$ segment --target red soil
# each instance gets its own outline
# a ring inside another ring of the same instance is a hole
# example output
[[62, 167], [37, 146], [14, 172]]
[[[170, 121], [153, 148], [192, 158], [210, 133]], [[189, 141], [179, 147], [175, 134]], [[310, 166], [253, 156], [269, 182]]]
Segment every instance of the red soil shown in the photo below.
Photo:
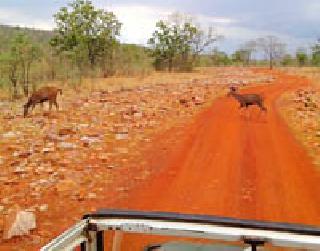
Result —
[[[299, 77], [289, 76], [279, 73], [274, 84], [248, 89], [243, 92], [250, 92], [263, 93], [268, 110], [267, 114], [260, 114], [257, 109], [250, 108], [250, 118], [240, 114], [237, 103], [234, 99], [226, 97], [219, 98], [207, 109], [194, 118], [194, 122], [184, 128], [170, 130], [167, 135], [159, 136], [159, 144], [155, 145], [145, 157], [155, 171], [147, 181], [143, 181], [128, 192], [128, 196], [115, 200], [116, 194], [112, 196], [106, 190], [106, 198], [91, 205], [93, 209], [103, 207], [202, 214], [281, 222], [300, 223], [320, 226], [320, 174], [312, 163], [302, 146], [298, 143], [277, 111], [276, 101], [281, 94], [291, 89], [295, 89], [308, 84], [307, 79]], [[65, 201], [65, 215], [61, 216], [61, 210], [46, 216], [56, 220], [54, 225], [44, 226], [39, 218], [41, 229], [45, 229], [56, 235], [70, 225], [70, 219], [74, 219], [75, 213], [81, 205], [71, 205], [69, 201]], [[125, 236], [123, 250], [139, 250], [150, 239], [143, 241], [137, 237], [132, 239]], [[180, 142], [177, 147], [173, 147], [168, 144], [165, 136], [172, 139], [177, 134]], [[24, 250], [22, 241], [17, 240], [14, 244], [16, 250]], [[126, 180], [132, 170], [126, 168], [126, 173], [122, 173], [122, 179]], [[122, 186], [124, 181], [118, 179], [114, 187]], [[1, 245], [0, 250], [6, 250], [13, 245], [13, 241], [6, 247]], [[152, 238], [156, 242], [162, 239]], [[170, 150], [163, 151], [164, 147]]]
[[[320, 175], [302, 147], [296, 140], [278, 113], [276, 107], [276, 99], [285, 91], [306, 85], [308, 81], [303, 78], [286, 76], [279, 74], [277, 82], [273, 85], [248, 89], [244, 92], [264, 93], [268, 113], [259, 115], [257, 110], [251, 109], [250, 118], [246, 118], [245, 114], [240, 115], [237, 104], [233, 99], [225, 97], [219, 99], [207, 110], [194, 119], [194, 123], [185, 129], [188, 135], [187, 139], [182, 142], [180, 147], [172, 151], [160, 173], [130, 193], [129, 200], [117, 206], [139, 210], [147, 210], [177, 212], [197, 214], [204, 214], [280, 222], [309, 224], [320, 226]], [[130, 239], [124, 238], [124, 250], [141, 250], [142, 241], [138, 238]]]

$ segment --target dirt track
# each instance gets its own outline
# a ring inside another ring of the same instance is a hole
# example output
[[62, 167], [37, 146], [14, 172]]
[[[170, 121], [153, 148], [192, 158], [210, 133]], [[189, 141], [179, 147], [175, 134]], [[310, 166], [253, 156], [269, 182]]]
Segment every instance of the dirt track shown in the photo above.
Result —
[[[125, 208], [135, 209], [218, 215], [250, 219], [320, 225], [320, 175], [303, 149], [291, 133], [276, 110], [276, 102], [279, 95], [291, 88], [297, 88], [308, 83], [306, 79], [279, 75], [276, 84], [252, 89], [245, 91], [263, 93], [266, 99], [269, 114], [258, 116], [258, 110], [251, 110], [251, 119], [240, 115], [236, 102], [230, 98], [223, 97], [214, 102], [212, 106], [195, 118], [194, 123], [187, 128], [187, 139], [182, 142], [180, 147], [173, 151], [163, 163], [159, 164], [164, 166], [157, 175], [130, 193], [129, 200], [114, 206]], [[132, 246], [132, 242], [124, 250], [136, 250], [136, 246]]]
[[[157, 135], [144, 153], [143, 159], [137, 158], [136, 162], [141, 164], [140, 170], [147, 165], [153, 170], [146, 180], [140, 178], [136, 168], [127, 167], [119, 169], [111, 186], [101, 186], [103, 197], [94, 201], [71, 202], [67, 197], [56, 201], [64, 207], [59, 206], [38, 217], [39, 231], [34, 234], [44, 235], [48, 238], [27, 245], [29, 240], [17, 238], [0, 245], [0, 250], [38, 250], [38, 247], [64, 231], [80, 218], [86, 208], [94, 211], [98, 208], [117, 208], [217, 215], [249, 219], [310, 224], [320, 226], [320, 173], [312, 163], [302, 146], [298, 143], [277, 111], [277, 100], [280, 95], [290, 89], [296, 89], [308, 84], [308, 79], [273, 73], [277, 79], [272, 84], [248, 89], [243, 92], [259, 92], [265, 96], [268, 113], [259, 115], [258, 109], [250, 109], [250, 118], [239, 114], [238, 105], [234, 99], [226, 97], [219, 98], [208, 108], [194, 117], [191, 124], [181, 127], [175, 127], [164, 133]], [[152, 242], [159, 242], [159, 238], [145, 239], [143, 244], [140, 237], [129, 241], [125, 236], [123, 250], [130, 251], [141, 250], [142, 245]], [[48, 192], [48, 200], [54, 198]], [[136, 151], [142, 151], [140, 147], [136, 147]]]

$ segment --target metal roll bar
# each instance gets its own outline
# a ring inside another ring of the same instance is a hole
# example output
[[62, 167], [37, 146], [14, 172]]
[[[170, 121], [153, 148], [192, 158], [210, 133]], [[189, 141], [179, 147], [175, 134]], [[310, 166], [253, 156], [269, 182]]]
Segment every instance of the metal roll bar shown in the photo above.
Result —
[[276, 246], [280, 247], [303, 248], [311, 250], [320, 250], [320, 228], [318, 227], [304, 225], [247, 220], [243, 220], [231, 218], [205, 215], [198, 215], [160, 212], [149, 212], [118, 210], [110, 210], [104, 209], [92, 214], [85, 215], [81, 221], [53, 240], [41, 249], [43, 251], [66, 250], [72, 250], [81, 244], [81, 251], [100, 251], [104, 250], [104, 245], [103, 232], [113, 230], [129, 233], [152, 234], [166, 236], [174, 236], [196, 238], [218, 240], [233, 242], [240, 242], [247, 246], [246, 250], [251, 247], [251, 250], [256, 250], [257, 246], [262, 246], [267, 243]]

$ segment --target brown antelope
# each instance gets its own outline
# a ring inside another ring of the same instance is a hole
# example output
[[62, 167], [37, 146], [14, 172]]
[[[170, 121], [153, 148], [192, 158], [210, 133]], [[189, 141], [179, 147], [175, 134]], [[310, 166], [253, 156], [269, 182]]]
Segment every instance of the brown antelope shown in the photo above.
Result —
[[261, 95], [257, 94], [239, 94], [236, 87], [230, 87], [230, 91], [228, 94], [228, 96], [232, 96], [238, 101], [240, 105], [239, 109], [243, 108], [247, 108], [252, 105], [255, 105], [259, 107], [261, 111], [267, 111], [267, 109], [264, 105], [264, 99]]
[[33, 93], [29, 98], [27, 102], [24, 106], [24, 117], [26, 117], [28, 115], [28, 111], [31, 106], [33, 111], [36, 104], [40, 104], [43, 105], [43, 103], [48, 101], [49, 102], [50, 110], [52, 109], [52, 105], [53, 103], [58, 111], [59, 107], [57, 101], [57, 96], [59, 92], [62, 96], [62, 89], [61, 89], [54, 87], [43, 87]]

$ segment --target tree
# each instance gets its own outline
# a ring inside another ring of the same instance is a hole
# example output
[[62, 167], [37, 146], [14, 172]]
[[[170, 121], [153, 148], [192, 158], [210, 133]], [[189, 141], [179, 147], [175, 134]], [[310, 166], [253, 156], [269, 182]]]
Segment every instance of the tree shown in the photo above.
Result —
[[253, 55], [256, 52], [257, 48], [257, 42], [252, 40], [246, 42], [241, 46], [239, 52], [240, 50], [242, 60], [244, 64], [248, 66], [251, 63]]
[[21, 67], [22, 82], [21, 83], [23, 90], [25, 96], [28, 96], [29, 92], [30, 72], [32, 63], [40, 58], [40, 51], [39, 47], [32, 43], [30, 39], [24, 34], [19, 34], [15, 37], [15, 41], [13, 43], [16, 49], [20, 63]]
[[18, 95], [18, 84], [20, 80], [20, 82], [25, 96], [28, 96], [29, 92], [30, 72], [32, 63], [40, 57], [40, 49], [32, 43], [30, 39], [26, 35], [22, 33], [17, 33], [10, 43], [11, 47], [8, 52], [2, 54], [1, 60], [12, 86], [13, 90], [13, 96], [15, 99]]
[[249, 59], [248, 51], [241, 49], [240, 50], [236, 50], [231, 56], [233, 62], [237, 64], [249, 65], [248, 64], [248, 57]]
[[15, 47], [12, 47], [10, 51], [6, 53], [2, 53], [0, 58], [0, 62], [3, 68], [4, 73], [7, 75], [9, 80], [11, 84], [11, 88], [13, 89], [13, 97], [14, 99], [18, 97], [18, 85], [17, 85], [19, 78], [18, 70], [19, 68], [19, 59], [17, 51], [16, 51]]
[[272, 69], [274, 65], [274, 63], [282, 57], [285, 51], [285, 44], [281, 43], [281, 42], [278, 37], [272, 36], [265, 36], [267, 37], [260, 38], [257, 40], [257, 44], [258, 48], [260, 48], [265, 55], [266, 59], [268, 60], [270, 69]]
[[320, 39], [318, 39], [318, 40], [315, 44], [311, 49], [312, 49], [312, 64], [316, 66], [319, 66], [320, 64]]
[[295, 64], [295, 61], [293, 57], [291, 57], [293, 56], [289, 54], [285, 54], [282, 59], [281, 61], [281, 65], [286, 66], [290, 66]]
[[99, 62], [104, 66], [105, 58], [111, 56], [114, 45], [118, 43], [117, 39], [120, 34], [121, 24], [113, 13], [105, 11], [101, 9], [95, 9], [91, 1], [83, 0], [75, 0], [66, 7], [61, 8], [59, 12], [54, 16], [56, 24], [55, 35], [50, 44], [55, 48], [58, 53], [66, 53], [72, 60], [82, 73], [87, 62], [92, 68]]
[[228, 65], [232, 62], [231, 61], [226, 53], [222, 51], [219, 51], [218, 48], [214, 48], [211, 54], [211, 60], [213, 64], [213, 65], [218, 66], [223, 66]]
[[113, 70], [122, 75], [132, 76], [137, 74], [141, 76], [149, 72], [152, 68], [152, 59], [150, 55], [146, 48], [133, 44], [123, 44], [117, 48], [114, 58]]
[[155, 67], [158, 69], [167, 68], [171, 72], [174, 67], [174, 60], [179, 56], [186, 59], [191, 51], [190, 41], [197, 31], [196, 27], [189, 23], [185, 23], [181, 25], [173, 24], [160, 20], [156, 25], [157, 30], [153, 33], [153, 37], [149, 39], [148, 43], [152, 46], [152, 54], [155, 58]]
[[214, 31], [213, 27], [208, 27], [208, 28], [207, 32], [199, 28], [197, 28], [197, 31], [191, 42], [190, 41], [193, 51], [193, 61], [196, 61], [199, 57], [199, 55], [203, 53], [205, 50], [219, 39], [222, 37], [214, 33]]
[[298, 48], [298, 50], [296, 52], [296, 58], [297, 62], [300, 67], [303, 66], [305, 66], [308, 62], [308, 57], [307, 53], [306, 53], [304, 48]]
[[200, 29], [200, 28], [193, 24], [191, 18], [178, 14], [174, 14], [168, 21], [160, 20], [156, 25], [156, 29], [152, 36], [147, 43], [151, 46], [152, 51], [152, 55], [155, 59], [154, 64], [157, 69], [168, 69], [170, 72], [175, 69], [182, 70], [191, 70], [195, 61], [197, 60], [199, 54], [201, 54], [206, 48], [217, 40], [217, 36], [213, 34], [211, 27], [207, 33]]
[[53, 47], [49, 46], [51, 47], [46, 51], [49, 53], [44, 54], [45, 59], [48, 65], [49, 76], [50, 80], [55, 80], [57, 73], [57, 65], [59, 64], [58, 60], [59, 58], [56, 54], [53, 48]]

